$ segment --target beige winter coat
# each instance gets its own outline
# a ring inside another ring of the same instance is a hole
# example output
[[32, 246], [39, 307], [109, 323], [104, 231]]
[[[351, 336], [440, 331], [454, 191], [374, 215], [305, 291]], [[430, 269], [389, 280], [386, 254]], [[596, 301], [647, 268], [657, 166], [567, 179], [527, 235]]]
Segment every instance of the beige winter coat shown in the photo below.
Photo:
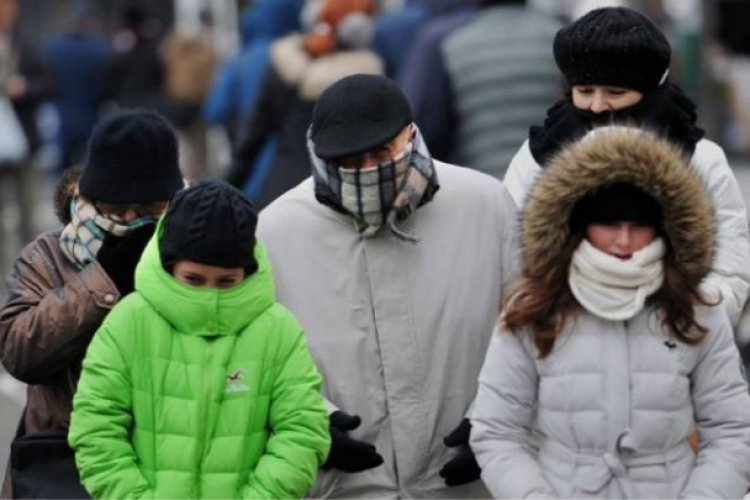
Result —
[[505, 283], [512, 278], [518, 262], [514, 204], [500, 182], [476, 171], [436, 162], [436, 173], [441, 186], [434, 199], [398, 225], [421, 240], [417, 245], [400, 240], [386, 229], [369, 239], [357, 233], [353, 219], [317, 202], [309, 179], [279, 198], [260, 214], [258, 237], [266, 246], [274, 269], [278, 299], [298, 317], [307, 335], [309, 346], [324, 377], [324, 393], [332, 406], [362, 417], [361, 427], [349, 433], [353, 438], [373, 443], [386, 461], [382, 466], [355, 474], [321, 470], [312, 497], [447, 498], [482, 498], [488, 495], [480, 481], [449, 489], [437, 472], [459, 451], [445, 446], [443, 440], [467, 414], [474, 399], [480, 366], [485, 354]]

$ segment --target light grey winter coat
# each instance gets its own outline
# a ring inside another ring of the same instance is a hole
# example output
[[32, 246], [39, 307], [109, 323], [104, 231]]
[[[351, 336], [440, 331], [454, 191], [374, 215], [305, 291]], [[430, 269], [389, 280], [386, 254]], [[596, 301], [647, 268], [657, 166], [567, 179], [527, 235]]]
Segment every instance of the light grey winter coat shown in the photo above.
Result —
[[516, 265], [515, 206], [500, 182], [480, 172], [435, 162], [440, 188], [434, 198], [398, 226], [422, 240], [416, 245], [398, 239], [387, 229], [368, 239], [358, 233], [351, 218], [317, 202], [309, 179], [279, 198], [260, 214], [258, 237], [266, 246], [274, 271], [279, 301], [293, 311], [305, 328], [310, 349], [324, 377], [324, 393], [333, 406], [362, 418], [362, 426], [349, 433], [353, 438], [373, 443], [386, 462], [378, 468], [355, 474], [321, 470], [312, 497], [419, 497], [480, 498], [488, 495], [481, 481], [457, 488], [447, 488], [437, 473], [459, 450], [446, 448], [442, 439], [462, 421], [474, 399], [479, 371], [501, 300], [501, 290]]
[[[709, 331], [701, 343], [693, 347], [672, 337], [655, 306], [648, 306], [629, 321], [608, 321], [582, 310], [570, 316], [550, 355], [540, 360], [529, 330], [509, 331], [501, 327], [494, 335], [480, 377], [480, 385], [472, 418], [471, 445], [483, 470], [482, 478], [496, 498], [552, 497], [627, 498], [741, 498], [750, 484], [750, 398], [728, 318], [721, 307], [696, 306], [695, 319]], [[598, 130], [554, 159], [534, 189], [526, 209], [523, 232], [527, 276], [541, 276], [560, 264], [560, 250], [567, 241], [569, 216], [576, 202], [600, 186], [621, 182], [632, 183], [650, 194], [663, 207], [663, 236], [673, 249], [680, 274], [695, 287], [710, 269], [713, 249], [713, 220], [707, 196], [678, 150], [656, 137], [637, 130], [615, 127]], [[701, 448], [696, 458], [686, 440], [697, 422]], [[530, 430], [535, 423], [541, 436], [539, 453], [531, 448]]]
[[[750, 291], [750, 235], [746, 208], [739, 185], [732, 171], [722, 148], [715, 143], [703, 138], [697, 144], [690, 163], [709, 193], [715, 211], [717, 232], [715, 256], [711, 272], [703, 285], [707, 292], [721, 292], [723, 303], [733, 325], [737, 324]], [[542, 169], [533, 157], [527, 139], [513, 158], [503, 181], [518, 207], [522, 207], [529, 192]], [[750, 338], [737, 339], [741, 345], [750, 342]]]

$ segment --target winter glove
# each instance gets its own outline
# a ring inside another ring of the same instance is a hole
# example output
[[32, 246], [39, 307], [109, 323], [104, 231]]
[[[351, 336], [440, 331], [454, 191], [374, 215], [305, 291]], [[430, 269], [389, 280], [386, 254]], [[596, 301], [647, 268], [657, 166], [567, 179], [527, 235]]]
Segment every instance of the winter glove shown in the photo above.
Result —
[[126, 295], [134, 290], [134, 275], [136, 266], [146, 245], [154, 233], [155, 224], [148, 224], [134, 230], [125, 237], [119, 237], [108, 233], [105, 237], [96, 257], [98, 262], [113, 282], [122, 296]]
[[456, 429], [444, 438], [444, 443], [448, 448], [462, 447], [458, 454], [444, 465], [439, 474], [445, 481], [446, 485], [450, 487], [466, 484], [474, 481], [480, 478], [481, 470], [477, 462], [473, 452], [469, 446], [469, 440], [471, 425], [469, 418], [464, 418]]
[[384, 461], [381, 455], [377, 453], [375, 446], [371, 444], [353, 439], [348, 436], [347, 432], [355, 429], [361, 425], [361, 417], [354, 415], [350, 415], [341, 411], [335, 411], [329, 416], [330, 421], [331, 449], [327, 461], [322, 465], [323, 470], [335, 469], [350, 473], [359, 472], [380, 466]]

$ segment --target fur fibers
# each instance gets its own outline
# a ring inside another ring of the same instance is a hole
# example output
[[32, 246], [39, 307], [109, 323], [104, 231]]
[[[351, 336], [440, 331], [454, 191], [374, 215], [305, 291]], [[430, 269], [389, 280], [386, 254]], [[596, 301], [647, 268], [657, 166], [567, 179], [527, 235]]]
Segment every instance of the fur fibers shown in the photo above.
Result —
[[710, 270], [714, 253], [716, 231], [713, 210], [704, 187], [680, 149], [653, 133], [638, 129], [621, 126], [611, 126], [597, 129], [553, 157], [535, 184], [524, 209], [522, 236], [527, 276], [541, 277], [560, 263], [558, 257], [569, 236], [569, 223], [572, 210], [578, 201], [602, 187], [618, 183], [632, 183], [654, 198], [662, 208], [664, 237], [675, 253], [678, 267], [691, 283], [697, 286]]

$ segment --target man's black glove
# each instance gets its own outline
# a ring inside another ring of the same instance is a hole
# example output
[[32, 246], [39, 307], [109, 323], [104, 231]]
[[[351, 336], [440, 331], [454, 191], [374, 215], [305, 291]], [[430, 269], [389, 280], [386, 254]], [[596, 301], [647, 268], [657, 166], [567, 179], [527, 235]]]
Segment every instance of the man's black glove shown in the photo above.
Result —
[[155, 224], [147, 224], [133, 231], [123, 238], [107, 233], [95, 258], [113, 282], [122, 296], [134, 291], [134, 275], [136, 266], [146, 245], [154, 233]]
[[481, 470], [469, 445], [469, 440], [471, 424], [468, 418], [464, 418], [456, 429], [444, 438], [444, 443], [448, 448], [463, 447], [456, 456], [444, 465], [439, 474], [445, 481], [446, 485], [450, 487], [466, 484], [474, 481], [480, 478]]
[[350, 415], [340, 411], [336, 411], [329, 416], [330, 421], [331, 449], [327, 460], [322, 467], [325, 471], [332, 468], [351, 473], [359, 472], [380, 466], [384, 461], [381, 455], [377, 453], [375, 446], [371, 444], [353, 439], [348, 436], [347, 432], [356, 429], [361, 423], [361, 417], [354, 415]]

